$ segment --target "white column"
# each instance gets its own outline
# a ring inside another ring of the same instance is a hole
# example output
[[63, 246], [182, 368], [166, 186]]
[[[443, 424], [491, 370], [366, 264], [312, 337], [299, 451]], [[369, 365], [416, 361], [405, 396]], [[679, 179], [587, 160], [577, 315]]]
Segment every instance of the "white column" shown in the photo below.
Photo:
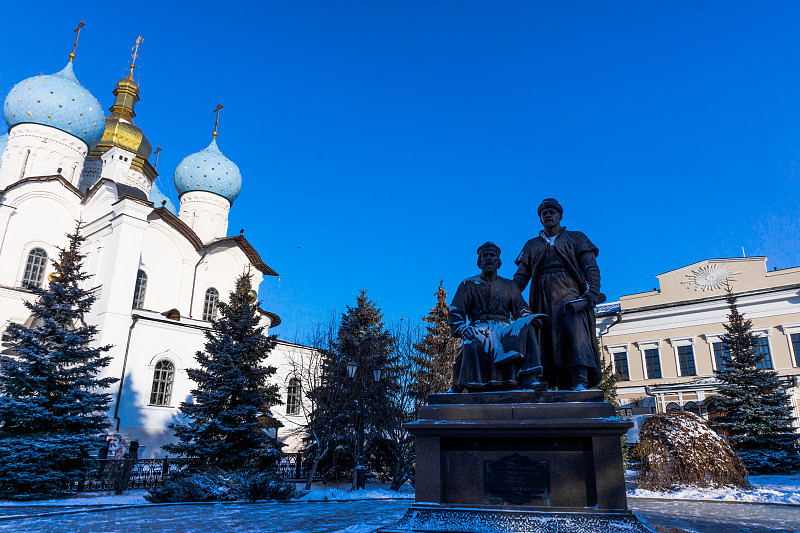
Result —
[[[97, 345], [114, 345], [108, 355], [112, 357], [112, 363], [105, 368], [103, 374], [119, 378], [121, 374], [128, 337], [128, 331], [132, 321], [131, 312], [136, 278], [139, 267], [143, 237], [147, 224], [147, 216], [152, 208], [130, 199], [122, 199], [112, 206], [110, 225], [110, 233], [101, 238], [103, 251], [100, 261], [96, 282], [100, 287], [98, 298], [93, 307], [92, 322], [97, 325], [99, 332], [96, 341]], [[116, 386], [111, 391], [116, 401]], [[105, 233], [106, 227], [99, 231]], [[112, 404], [110, 412], [115, 408]]]

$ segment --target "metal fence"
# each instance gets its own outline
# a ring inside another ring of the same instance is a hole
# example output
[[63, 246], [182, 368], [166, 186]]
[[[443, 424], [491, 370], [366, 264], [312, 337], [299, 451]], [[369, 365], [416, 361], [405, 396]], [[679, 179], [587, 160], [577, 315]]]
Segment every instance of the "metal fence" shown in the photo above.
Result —
[[[124, 489], [146, 489], [158, 486], [163, 480], [166, 475], [182, 470], [193, 463], [193, 459], [173, 458], [163, 459], [139, 459], [135, 461], [130, 461], [110, 459], [101, 459], [95, 460], [97, 467], [90, 472], [85, 480], [77, 483], [71, 488], [76, 492], [113, 490], [120, 486]], [[126, 477], [127, 483], [123, 482]]]
[[[73, 484], [70, 490], [77, 492], [114, 490], [121, 486], [124, 490], [153, 488], [159, 485], [167, 475], [182, 470], [194, 463], [195, 459], [177, 458], [165, 458], [163, 459], [139, 459], [132, 461], [109, 459], [95, 459], [96, 468], [89, 472], [85, 480]], [[304, 478], [307, 474], [303, 468], [301, 453], [292, 453], [282, 455], [278, 465], [279, 473], [284, 479], [295, 480]], [[127, 477], [127, 483], [122, 479]]]
[[279, 473], [285, 480], [297, 480], [305, 478], [308, 474], [302, 462], [302, 454], [298, 453], [288, 453], [283, 455], [279, 463]]

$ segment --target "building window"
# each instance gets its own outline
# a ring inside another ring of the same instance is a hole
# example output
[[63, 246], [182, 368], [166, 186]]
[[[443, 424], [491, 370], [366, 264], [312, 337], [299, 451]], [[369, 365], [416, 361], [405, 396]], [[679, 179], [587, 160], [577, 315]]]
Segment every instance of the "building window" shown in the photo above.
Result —
[[215, 318], [219, 296], [218, 292], [214, 287], [207, 289], [205, 295], [202, 320], [206, 321], [210, 321]]
[[650, 379], [661, 378], [662, 374], [660, 364], [659, 353], [658, 349], [647, 349], [645, 352], [645, 357], [647, 376]]
[[133, 303], [132, 307], [135, 309], [142, 309], [144, 306], [144, 301], [147, 285], [147, 274], [143, 270], [139, 270], [137, 276], [134, 295]]
[[680, 406], [678, 404], [674, 402], [671, 402], [666, 405], [665, 411], [676, 410], [680, 410]]
[[620, 376], [620, 379], [626, 381], [630, 380], [628, 364], [627, 355], [627, 351], [623, 351], [619, 352], [614, 352], [614, 364], [616, 373]]
[[723, 342], [715, 342], [712, 344], [716, 365], [717, 371], [724, 372], [730, 369], [730, 353], [728, 348]]
[[701, 416], [701, 411], [699, 405], [695, 402], [690, 402], [692, 401], [688, 402], [684, 405], [683, 410], [687, 412], [690, 412], [699, 416]]
[[288, 384], [286, 406], [287, 415], [300, 415], [300, 403], [301, 399], [300, 394], [301, 391], [300, 386], [300, 381], [296, 378], [291, 378]]
[[692, 346], [690, 345], [686, 345], [677, 347], [679, 360], [681, 376], [692, 376], [696, 375], [695, 363]]
[[156, 364], [155, 368], [150, 400], [150, 405], [159, 405], [166, 406], [170, 405], [172, 388], [174, 380], [174, 366], [171, 362], [162, 359]]
[[796, 366], [800, 367], [800, 333], [793, 333], [790, 337], [794, 355], [795, 361]]
[[24, 273], [21, 284], [23, 288], [27, 288], [40, 287], [42, 281], [47, 259], [47, 254], [43, 248], [34, 248], [28, 254]]
[[755, 347], [755, 352], [759, 360], [755, 368], [764, 369], [772, 369], [773, 367], [769, 348], [768, 339], [767, 337], [760, 337], [756, 340]]

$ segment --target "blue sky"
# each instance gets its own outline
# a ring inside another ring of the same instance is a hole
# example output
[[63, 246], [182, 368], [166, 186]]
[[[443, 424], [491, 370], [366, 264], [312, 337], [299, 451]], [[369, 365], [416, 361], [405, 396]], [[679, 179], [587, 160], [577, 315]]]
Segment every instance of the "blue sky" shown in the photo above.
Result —
[[311, 323], [352, 302], [363, 287], [391, 320], [420, 318], [432, 305], [440, 277], [451, 294], [463, 278], [477, 273], [475, 248], [490, 239], [503, 248], [501, 275], [512, 277], [517, 252], [541, 228], [535, 212], [542, 197], [558, 197], [565, 209], [563, 225], [584, 231], [601, 250], [598, 259], [608, 300], [657, 286], [654, 275], [707, 258], [766, 255], [769, 269], [800, 265], [798, 214], [800, 155], [800, 4], [736, 2], [331, 1], [296, 1], [103, 4], [42, 2], [4, 6], [4, 48], [0, 58], [0, 91], [4, 94], [23, 77], [60, 70], [67, 61], [77, 22], [85, 19], [76, 62], [77, 77], [108, 109], [116, 81], [124, 75], [135, 36], [144, 35], [138, 79], [142, 90], [136, 120], [154, 145], [162, 146], [159, 184], [178, 204], [171, 178], [180, 159], [210, 143], [215, 104], [222, 102], [218, 145], [243, 171], [243, 188], [230, 213], [230, 235], [241, 229], [281, 279], [267, 279], [259, 288], [264, 307], [280, 314], [284, 323], [274, 331], [288, 340], [301, 340]]

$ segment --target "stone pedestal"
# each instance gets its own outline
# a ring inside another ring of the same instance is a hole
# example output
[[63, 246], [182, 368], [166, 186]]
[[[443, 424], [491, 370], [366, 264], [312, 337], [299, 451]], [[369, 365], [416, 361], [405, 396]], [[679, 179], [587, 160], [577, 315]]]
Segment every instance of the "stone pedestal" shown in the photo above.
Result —
[[652, 531], [627, 510], [620, 437], [631, 427], [631, 423], [615, 418], [613, 406], [604, 401], [601, 390], [543, 392], [523, 391], [465, 394], [439, 394], [430, 396], [429, 405], [420, 409], [419, 420], [405, 426], [415, 435], [416, 457], [416, 501], [403, 518], [383, 532], [487, 532]]

